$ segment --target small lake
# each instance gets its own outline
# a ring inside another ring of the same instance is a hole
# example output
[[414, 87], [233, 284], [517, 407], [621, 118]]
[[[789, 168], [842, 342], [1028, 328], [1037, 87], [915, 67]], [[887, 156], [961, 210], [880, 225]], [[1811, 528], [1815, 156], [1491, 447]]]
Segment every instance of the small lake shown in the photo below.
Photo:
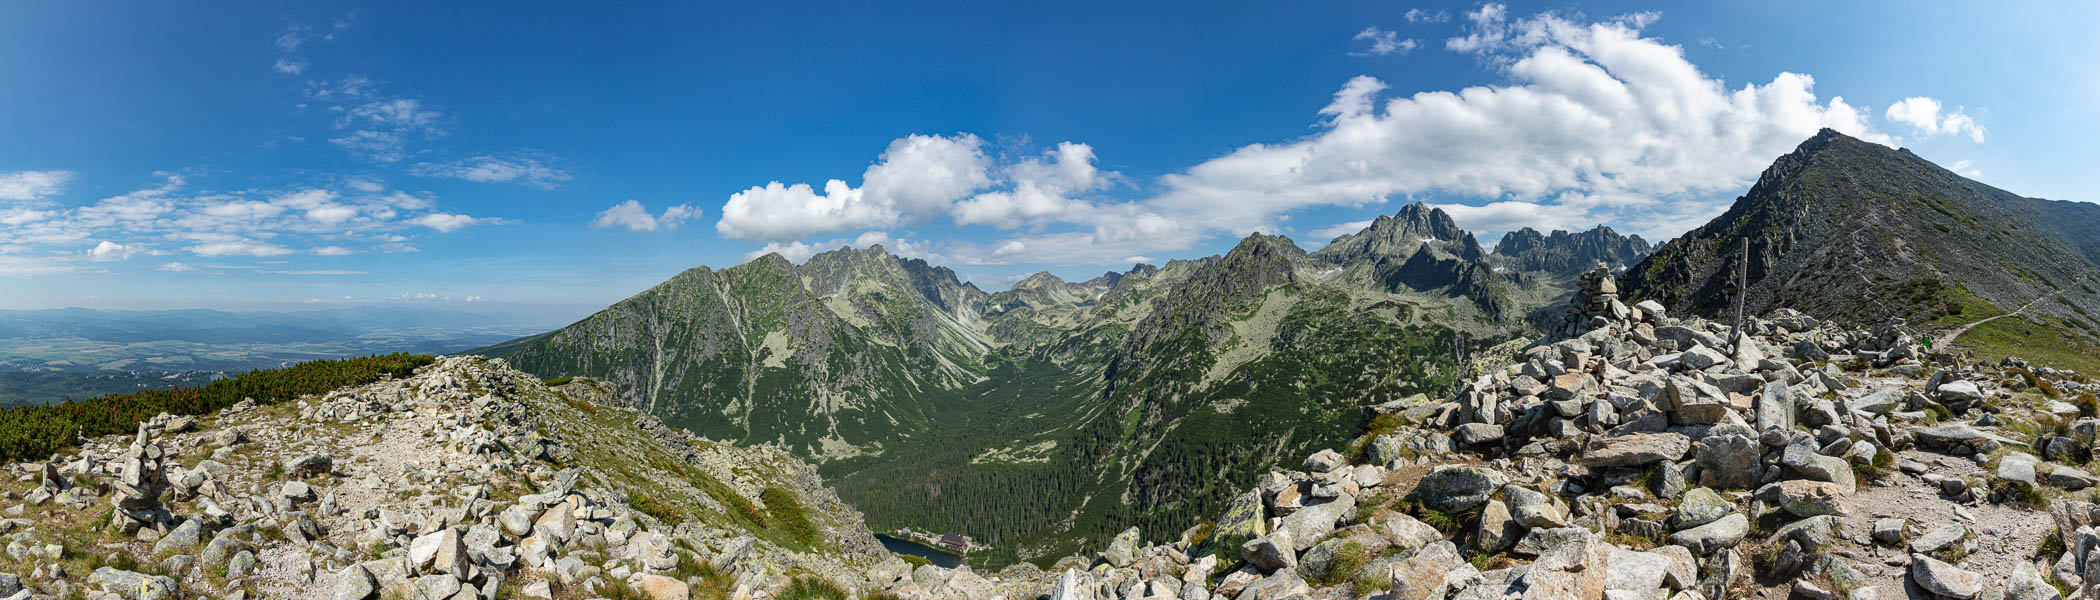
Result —
[[951, 569], [961, 565], [961, 558], [953, 554], [940, 551], [928, 546], [909, 540], [892, 537], [888, 535], [878, 533], [874, 534], [886, 549], [895, 554], [911, 555], [927, 559], [932, 565]]

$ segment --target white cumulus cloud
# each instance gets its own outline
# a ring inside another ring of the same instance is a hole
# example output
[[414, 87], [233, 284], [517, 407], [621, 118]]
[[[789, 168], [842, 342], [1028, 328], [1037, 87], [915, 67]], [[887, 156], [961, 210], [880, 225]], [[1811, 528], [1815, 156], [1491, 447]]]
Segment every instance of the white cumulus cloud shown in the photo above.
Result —
[[87, 252], [90, 259], [96, 261], [115, 261], [128, 259], [134, 251], [125, 245], [103, 240]]
[[1927, 97], [1908, 97], [1889, 106], [1884, 115], [1890, 120], [1909, 125], [1920, 134], [1927, 137], [1949, 134], [1966, 135], [1979, 144], [1985, 141], [1985, 130], [1959, 108], [1942, 115], [1942, 105], [1938, 100]]
[[650, 232], [676, 229], [686, 221], [699, 217], [702, 213], [701, 209], [693, 207], [688, 203], [669, 207], [660, 215], [652, 215], [644, 205], [632, 198], [598, 213], [590, 225], [595, 229], [614, 227], [622, 228], [636, 232]]
[[[1121, 201], [1103, 198], [1101, 177], [1068, 176], [1094, 169], [1094, 147], [1073, 143], [1001, 166], [982, 152], [975, 136], [917, 136], [896, 140], [857, 187], [837, 179], [819, 187], [775, 182], [737, 193], [725, 205], [716, 229], [726, 237], [770, 243], [765, 250], [807, 255], [799, 245], [814, 236], [858, 229], [881, 229], [946, 213], [955, 223], [1016, 230], [999, 240], [944, 241], [940, 252], [968, 264], [1113, 264], [1125, 258], [1188, 250], [1216, 236], [1263, 232], [1311, 235], [1315, 243], [1362, 227], [1357, 222], [1297, 230], [1290, 218], [1308, 209], [1430, 199], [1488, 239], [1518, 227], [1584, 229], [1603, 222], [1654, 240], [1676, 235], [1718, 213], [1774, 159], [1825, 127], [1876, 143], [1894, 144], [1895, 138], [1874, 127], [1875, 109], [1818, 92], [1814, 76], [1782, 71], [1765, 79], [1733, 84], [1690, 63], [1683, 48], [1643, 33], [1660, 15], [1646, 12], [1588, 21], [1551, 13], [1518, 18], [1498, 3], [1465, 13], [1461, 32], [1445, 41], [1446, 49], [1475, 57], [1501, 80], [1461, 89], [1392, 93], [1385, 81], [1363, 75], [1341, 83], [1329, 104], [1312, 116], [1312, 133], [1296, 139], [1251, 144], [1144, 184], [1147, 196]], [[1892, 122], [1981, 137], [1980, 126], [1907, 103], [1887, 113]], [[938, 175], [917, 179], [917, 204], [896, 197], [897, 185], [875, 185], [903, 165]], [[922, 145], [961, 148], [959, 153], [929, 153], [949, 160], [901, 160]], [[1388, 39], [1373, 28], [1367, 41]]]
[[1646, 16], [1584, 24], [1548, 14], [1508, 23], [1500, 5], [1487, 5], [1470, 15], [1472, 31], [1452, 44], [1453, 49], [1499, 56], [1511, 83], [1383, 98], [1384, 82], [1360, 76], [1345, 84], [1322, 114], [1329, 118], [1315, 135], [1286, 144], [1254, 144], [1163, 179], [1167, 190], [1147, 203], [1163, 214], [1188, 215], [1206, 228], [1226, 231], [1279, 230], [1277, 215], [1308, 206], [1363, 204], [1433, 192], [1514, 204], [1508, 208], [1562, 215], [1576, 223], [1594, 223], [1600, 211], [1665, 231], [1709, 216], [1718, 205], [1687, 201], [1682, 197], [1744, 188], [1769, 162], [1824, 126], [1883, 143], [1889, 139], [1868, 127], [1866, 111], [1839, 98], [1819, 99], [1810, 75], [1782, 72], [1766, 83], [1735, 87], [1702, 72], [1678, 48], [1640, 35]]
[[1093, 148], [1087, 144], [1063, 142], [1040, 157], [1031, 157], [1004, 168], [1003, 173], [1009, 188], [980, 194], [956, 204], [950, 209], [957, 224], [986, 224], [1006, 229], [1053, 220], [1071, 220], [1093, 210], [1094, 206], [1074, 196], [1103, 189], [1121, 176], [1117, 173], [1099, 170], [1094, 164], [1096, 158]]
[[442, 232], [451, 232], [468, 226], [487, 221], [486, 220], [460, 214], [440, 213], [427, 214], [410, 220], [410, 223]]
[[885, 227], [945, 213], [953, 203], [992, 184], [991, 160], [982, 150], [983, 141], [973, 135], [949, 136], [914, 135], [894, 141], [862, 175], [862, 186], [857, 189], [838, 179], [827, 181], [821, 194], [806, 183], [787, 185], [777, 181], [736, 193], [724, 205], [715, 229], [724, 237], [756, 241], [783, 241], [816, 234]]

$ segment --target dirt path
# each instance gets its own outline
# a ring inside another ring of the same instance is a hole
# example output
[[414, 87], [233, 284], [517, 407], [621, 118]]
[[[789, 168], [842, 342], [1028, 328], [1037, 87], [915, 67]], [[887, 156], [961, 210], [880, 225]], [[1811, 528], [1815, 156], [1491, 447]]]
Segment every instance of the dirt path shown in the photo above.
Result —
[[[1962, 525], [1974, 538], [1976, 549], [1956, 565], [1983, 576], [1987, 588], [2002, 586], [2019, 562], [2030, 560], [2041, 539], [2055, 527], [2045, 511], [2026, 511], [2008, 504], [1954, 505], [1936, 487], [1915, 476], [1898, 472], [1879, 482], [1888, 485], [1866, 485], [1846, 502], [1850, 513], [1844, 520], [1844, 537], [1849, 541], [1836, 550], [1856, 553], [1856, 562], [1887, 598], [1933, 598], [1931, 594], [1917, 588], [1908, 576], [1909, 557], [1906, 549], [1881, 547], [1872, 541], [1873, 523], [1880, 518], [1899, 517], [1909, 522], [1911, 530], [1920, 535], [1951, 523]], [[1971, 459], [1913, 450], [1900, 453], [1900, 458], [1928, 465], [1928, 472], [1950, 477], [1987, 478], [1985, 470]]]
[[2001, 318], [2018, 315], [2034, 305], [2062, 293], [2063, 289], [2059, 289], [2034, 300], [2011, 312], [1975, 321], [1947, 331], [1942, 338], [1936, 341], [1935, 345], [1944, 348], [1951, 348], [1958, 337], [1975, 326], [1990, 322]]
[[[1880, 546], [1871, 538], [1875, 521], [1883, 518], [1902, 517], [1916, 536], [1951, 523], [1961, 524], [1974, 537], [1975, 549], [1956, 565], [1983, 576], [1986, 589], [2001, 589], [2019, 561], [2029, 561], [2041, 539], [2055, 528], [2046, 511], [2026, 511], [2006, 505], [1955, 506], [1935, 487], [1917, 476], [1896, 472], [1874, 483], [1862, 483], [1858, 492], [1846, 499], [1841, 533], [1828, 552], [1847, 560], [1868, 577], [1868, 585], [1877, 588], [1881, 600], [1907, 599], [1933, 600], [1937, 597], [1915, 586], [1908, 574], [1909, 556], [1906, 548]], [[1900, 458], [1928, 465], [1928, 472], [1950, 477], [1984, 477], [1985, 469], [1966, 458], [1914, 450], [1899, 453]], [[1790, 584], [1778, 586], [1753, 586], [1744, 597], [1760, 600], [1787, 600], [1791, 592]]]

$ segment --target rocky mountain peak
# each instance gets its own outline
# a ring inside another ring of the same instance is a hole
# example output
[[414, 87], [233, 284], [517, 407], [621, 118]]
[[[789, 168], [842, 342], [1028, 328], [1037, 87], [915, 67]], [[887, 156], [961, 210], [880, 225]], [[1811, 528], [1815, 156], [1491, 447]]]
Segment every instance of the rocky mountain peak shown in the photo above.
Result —
[[1426, 242], [1458, 242], [1466, 234], [1446, 212], [1417, 202], [1405, 206], [1395, 214], [1378, 216], [1371, 224], [1361, 231], [1336, 237], [1326, 246], [1312, 255], [1332, 263], [1347, 264], [1389, 258], [1405, 259]]
[[1622, 269], [1638, 262], [1653, 250], [1648, 242], [1635, 235], [1623, 235], [1607, 226], [1600, 225], [1592, 229], [1577, 233], [1556, 229], [1548, 236], [1528, 227], [1507, 233], [1495, 249], [1494, 256], [1504, 259], [1512, 268], [1522, 271], [1541, 271], [1564, 275], [1581, 274], [1601, 261], [1615, 269]]
[[1068, 284], [1065, 280], [1047, 271], [1039, 271], [1015, 283], [1012, 287], [1017, 290], [1061, 290]]
[[1729, 290], [1746, 258], [1750, 274], [1746, 308], [1755, 313], [1785, 306], [1836, 318], [1871, 323], [1893, 318], [1928, 320], [1958, 316], [1965, 308], [1985, 304], [2007, 312], [2047, 295], [2062, 301], [2046, 309], [2066, 318], [2081, 318], [2067, 304], [2089, 313], [2100, 308], [2100, 296], [2069, 283], [2091, 280], [2092, 264], [2079, 250], [2092, 232], [2078, 224], [2077, 213], [1972, 181], [1912, 154], [1825, 130], [1775, 161], [1745, 195], [1714, 220], [1666, 244], [1629, 271], [1622, 282], [1633, 299], [1653, 299], [1696, 314], [1717, 315], [1730, 309]]
[[738, 266], [745, 267], [749, 270], [785, 271], [792, 271], [796, 268], [793, 262], [777, 252], [769, 252]]

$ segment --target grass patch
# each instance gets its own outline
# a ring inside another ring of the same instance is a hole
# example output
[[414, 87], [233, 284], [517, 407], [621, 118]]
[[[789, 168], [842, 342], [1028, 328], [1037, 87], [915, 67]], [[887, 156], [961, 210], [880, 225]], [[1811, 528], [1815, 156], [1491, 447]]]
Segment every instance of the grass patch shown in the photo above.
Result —
[[1955, 416], [1952, 411], [1938, 404], [1928, 404], [1925, 409], [1925, 414], [1922, 420], [1929, 424], [1936, 424], [1942, 421], [1954, 420]]
[[595, 590], [594, 597], [610, 600], [654, 600], [651, 596], [644, 592], [628, 585], [624, 580], [608, 579]]
[[571, 407], [588, 415], [594, 415], [598, 413], [598, 408], [590, 402], [569, 397], [564, 395], [564, 401]]
[[1993, 491], [2000, 493], [2007, 502], [2019, 507], [2031, 510], [2039, 510], [2046, 509], [2049, 501], [2047, 496], [2038, 486], [2019, 482], [2002, 480], [1994, 482]]
[[768, 487], [761, 493], [761, 501], [765, 503], [769, 520], [780, 531], [789, 537], [805, 546], [816, 546], [820, 540], [820, 534], [815, 525], [808, 517], [796, 495], [792, 492], [779, 487]]
[[[695, 597], [726, 597], [734, 591], [734, 581], [717, 569], [713, 563], [697, 558], [697, 554], [687, 551], [679, 551], [680, 561], [672, 576], [683, 581], [691, 581], [694, 577], [703, 580], [702, 586], [690, 590]], [[709, 591], [720, 592], [710, 595]]]
[[1999, 319], [1973, 327], [1956, 341], [1957, 345], [1974, 351], [1980, 362], [1995, 363], [2009, 356], [2027, 360], [2032, 364], [2071, 369], [2083, 373], [2100, 373], [2100, 343], [2074, 334], [2068, 324], [2045, 318], [2039, 323], [2022, 316]]
[[1358, 523], [1368, 523], [1376, 513], [1393, 502], [1395, 498], [1388, 492], [1382, 490], [1374, 493], [1356, 505], [1356, 518], [1351, 522]]
[[851, 600], [850, 596], [843, 588], [828, 580], [816, 577], [800, 577], [791, 582], [778, 598], [782, 600]]
[[2030, 369], [2018, 368], [2013, 371], [2020, 376], [2029, 387], [2039, 391], [2048, 398], [2055, 399], [2063, 397], [2061, 391], [2049, 382], [2036, 376]]
[[1390, 590], [1392, 586], [1391, 578], [1389, 573], [1368, 571], [1359, 574], [1351, 581], [1352, 587], [1358, 597], [1367, 598], [1374, 594]]
[[1413, 516], [1418, 520], [1442, 533], [1447, 538], [1458, 534], [1463, 526], [1462, 516], [1446, 513], [1417, 504], [1412, 504]]
[[1315, 580], [1325, 586], [1352, 580], [1373, 558], [1370, 552], [1360, 544], [1354, 541], [1348, 541], [1335, 546], [1332, 557], [1324, 572], [1315, 574]]
[[1876, 448], [1872, 459], [1863, 458], [1856, 455], [1846, 458], [1859, 481], [1873, 481], [1889, 474], [1894, 466], [1895, 458], [1893, 453], [1883, 449]]
[[676, 525], [685, 521], [685, 513], [673, 506], [656, 500], [653, 496], [644, 493], [640, 490], [630, 489], [627, 495], [627, 503], [637, 510], [670, 525]]
[[2060, 529], [2053, 529], [2041, 539], [2036, 548], [2033, 557], [2048, 560], [2052, 562], [2063, 553], [2066, 549], [2062, 541]]
[[1409, 423], [1403, 411], [1375, 416], [1364, 427], [1365, 433], [1352, 440], [1342, 449], [1342, 453], [1353, 462], [1361, 463], [1365, 460], [1372, 443], [1377, 437], [1394, 433]]
[[571, 377], [557, 377], [559, 378], [544, 379], [543, 384], [549, 387], [558, 387], [566, 385], [572, 382], [575, 378]]
[[1638, 536], [1619, 531], [1614, 531], [1607, 534], [1605, 538], [1606, 541], [1617, 545], [1643, 551], [1653, 549], [1659, 545], [1658, 540], [1642, 536]]
[[1495, 567], [1495, 556], [1487, 553], [1475, 551], [1470, 551], [1466, 559], [1468, 563], [1476, 569], [1474, 570], [1483, 572], [1491, 570]]

